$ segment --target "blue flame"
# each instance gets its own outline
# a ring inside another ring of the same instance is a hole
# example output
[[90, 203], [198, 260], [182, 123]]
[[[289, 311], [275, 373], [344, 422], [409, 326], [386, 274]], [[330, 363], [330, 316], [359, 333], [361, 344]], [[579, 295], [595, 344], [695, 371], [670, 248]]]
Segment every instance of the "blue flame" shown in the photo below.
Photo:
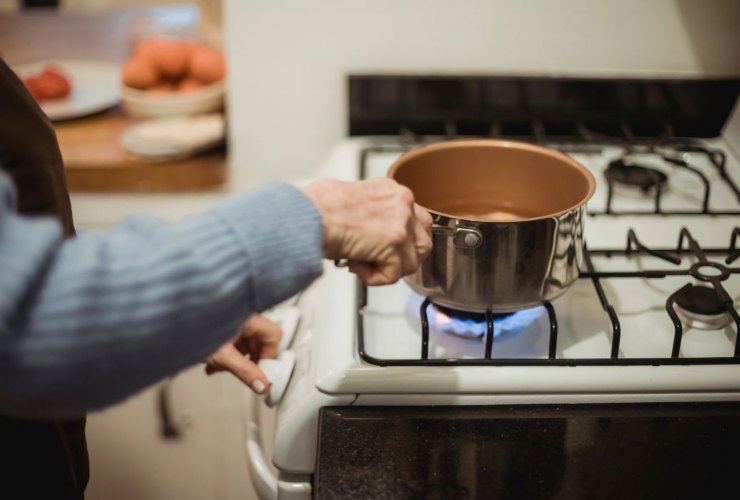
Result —
[[[440, 311], [436, 311], [431, 314], [430, 322], [433, 326], [437, 326], [439, 329], [460, 335], [473, 335], [477, 336], [486, 334], [487, 325], [485, 321], [478, 321], [468, 318], [451, 318], [446, 314]], [[498, 319], [494, 319], [494, 334], [498, 334], [496, 326]]]
[[[430, 331], [439, 331], [464, 337], [484, 338], [487, 331], [486, 320], [478, 321], [471, 318], [459, 318], [450, 316], [430, 305], [427, 309], [427, 315]], [[546, 311], [544, 307], [540, 306], [534, 308], [524, 309], [507, 315], [494, 318], [494, 337], [512, 334], [525, 330], [535, 323]], [[420, 314], [420, 308], [424, 298], [417, 294], [412, 294], [409, 298], [407, 306], [417, 319]]]

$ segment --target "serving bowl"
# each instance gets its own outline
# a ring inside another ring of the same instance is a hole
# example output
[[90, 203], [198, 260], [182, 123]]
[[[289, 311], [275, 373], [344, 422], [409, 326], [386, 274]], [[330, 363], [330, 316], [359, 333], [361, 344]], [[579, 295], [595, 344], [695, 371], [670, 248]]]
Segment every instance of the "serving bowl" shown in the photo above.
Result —
[[140, 90], [122, 85], [121, 92], [121, 101], [124, 108], [130, 115], [137, 117], [148, 118], [207, 113], [222, 110], [225, 92], [225, 81], [219, 81], [200, 88], [186, 91], [160, 92]]

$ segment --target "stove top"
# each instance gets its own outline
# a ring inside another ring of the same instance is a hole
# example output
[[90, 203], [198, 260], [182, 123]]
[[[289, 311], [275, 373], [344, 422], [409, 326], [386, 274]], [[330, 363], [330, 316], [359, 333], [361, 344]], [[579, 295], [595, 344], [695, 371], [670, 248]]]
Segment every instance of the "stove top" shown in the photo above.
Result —
[[[685, 141], [653, 148], [610, 143], [544, 142], [544, 146], [561, 149], [591, 170], [597, 180], [597, 191], [589, 203], [585, 231], [586, 250], [580, 278], [565, 294], [553, 302], [504, 317], [459, 314], [438, 308], [413, 292], [403, 281], [388, 287], [364, 288], [346, 271], [331, 269], [326, 279], [331, 282], [333, 326], [322, 322], [323, 345], [333, 345], [318, 352], [317, 388], [328, 394], [405, 394], [424, 395], [445, 393], [456, 402], [484, 394], [539, 400], [558, 394], [556, 401], [583, 399], [603, 401], [623, 397], [633, 400], [702, 400], [735, 399], [740, 392], [740, 360], [736, 352], [740, 297], [740, 199], [736, 191], [740, 163], [721, 140]], [[401, 137], [352, 140], [343, 154], [355, 155], [356, 177], [384, 176], [392, 162], [412, 146]], [[648, 176], [654, 183], [646, 188], [620, 184], [607, 173], [616, 163], [652, 169], [664, 175]], [[347, 339], [347, 325], [353, 325], [354, 335]], [[445, 137], [428, 137], [424, 143]], [[348, 171], [339, 177], [352, 178]], [[352, 320], [336, 317], [352, 315]]]
[[[381, 365], [458, 364], [583, 364], [736, 363], [735, 336], [740, 320], [733, 301], [740, 293], [740, 268], [732, 265], [740, 254], [736, 244], [740, 229], [740, 198], [734, 179], [728, 174], [727, 157], [722, 149], [693, 141], [649, 147], [637, 146], [592, 145], [587, 149], [571, 145], [553, 144], [589, 168], [597, 179], [597, 191], [588, 204], [590, 217], [586, 224], [587, 248], [580, 283], [560, 300], [497, 321], [492, 315], [453, 321], [444, 313], [412, 293], [404, 283], [385, 289], [360, 290], [359, 353], [365, 361]], [[365, 148], [360, 168], [362, 177], [382, 176], [404, 147]], [[390, 342], [375, 332], [394, 331], [409, 329], [406, 343]], [[456, 338], [439, 333], [441, 321], [458, 330]], [[739, 164], [731, 157], [729, 169], [740, 172]], [[497, 324], [506, 332], [496, 336]]]

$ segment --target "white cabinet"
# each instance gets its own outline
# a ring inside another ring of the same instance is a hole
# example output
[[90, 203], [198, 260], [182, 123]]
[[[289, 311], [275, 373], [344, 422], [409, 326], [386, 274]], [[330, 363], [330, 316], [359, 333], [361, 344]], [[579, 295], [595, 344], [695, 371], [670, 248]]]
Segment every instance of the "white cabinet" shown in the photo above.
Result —
[[113, 407], [88, 415], [87, 435], [91, 466], [91, 477], [86, 496], [87, 500], [159, 500], [166, 499], [191, 500], [240, 500], [256, 498], [250, 481], [245, 454], [244, 386], [230, 374], [221, 373], [206, 377], [202, 365], [193, 367], [179, 374], [170, 381], [169, 399], [172, 421], [182, 432], [180, 438], [168, 439], [162, 437], [159, 407], [160, 383]]

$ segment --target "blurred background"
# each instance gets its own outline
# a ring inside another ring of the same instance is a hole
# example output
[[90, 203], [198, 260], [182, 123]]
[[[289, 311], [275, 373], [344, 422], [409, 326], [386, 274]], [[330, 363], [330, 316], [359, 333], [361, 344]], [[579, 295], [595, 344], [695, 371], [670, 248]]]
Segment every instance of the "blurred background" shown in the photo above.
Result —
[[[107, 229], [131, 212], [146, 212], [171, 221], [206, 207], [228, 193], [227, 150], [224, 138], [224, 86], [222, 73], [214, 81], [192, 82], [196, 90], [179, 92], [175, 87], [159, 91], [125, 87], [123, 69], [143, 42], [154, 40], [181, 40], [222, 51], [221, 4], [218, 0], [192, 3], [137, 0], [28, 1], [0, 0], [0, 55], [32, 86], [50, 66], [67, 80], [66, 94], [58, 98], [42, 94], [51, 88], [42, 81], [34, 95], [54, 123], [64, 158], [77, 227], [81, 229]], [[91, 462], [91, 480], [85, 497], [89, 499], [255, 499], [244, 455], [243, 385], [221, 374], [207, 378], [202, 366], [196, 366], [113, 407], [88, 415], [87, 437]], [[212, 83], [216, 89], [203, 91]], [[174, 49], [166, 44], [162, 50]]]
[[[300, 182], [316, 176], [334, 148], [349, 136], [347, 76], [361, 74], [505, 75], [703, 78], [740, 75], [740, 2], [733, 0], [518, 1], [448, 0], [304, 1], [204, 0], [188, 3], [165, 0], [90, 0], [30, 1], [0, 0], [0, 55], [22, 76], [54, 123], [64, 158], [76, 223], [80, 229], [107, 229], [131, 212], [145, 212], [170, 221], [207, 208], [229, 194], [275, 179]], [[88, 416], [88, 436], [91, 464], [90, 500], [219, 499], [255, 498], [244, 455], [245, 389], [229, 375], [206, 376], [198, 365], [115, 406]], [[740, 150], [740, 119], [734, 121], [725, 137]], [[49, 79], [57, 84], [49, 95]]]

